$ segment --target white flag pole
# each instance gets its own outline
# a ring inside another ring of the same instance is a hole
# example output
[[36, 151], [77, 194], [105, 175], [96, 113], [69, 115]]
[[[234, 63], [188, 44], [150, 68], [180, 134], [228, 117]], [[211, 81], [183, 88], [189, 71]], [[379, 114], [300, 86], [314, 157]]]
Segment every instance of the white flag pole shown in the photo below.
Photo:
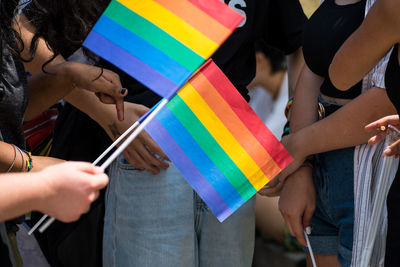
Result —
[[[131, 132], [131, 134], [105, 162], [100, 166], [102, 169], [106, 169], [129, 145], [142, 131], [161, 110], [168, 103], [168, 99], [162, 99], [157, 105], [151, 113], [149, 113], [142, 123], [138, 121], [136, 122], [127, 130], [104, 152], [93, 162], [94, 166], [124, 138]], [[40, 226], [39, 232], [42, 233], [55, 221], [55, 217], [51, 217], [41, 228]], [[49, 215], [44, 215], [33, 227], [29, 232], [29, 235], [31, 235]], [[133, 128], [135, 130], [132, 132]]]
[[311, 245], [310, 241], [309, 240], [308, 235], [306, 231], [304, 231], [305, 238], [307, 243], [308, 251], [309, 249], [311, 259], [313, 266], [313, 267], [317, 267], [313, 251]]
[[[162, 99], [158, 105], [154, 110], [154, 111], [149, 114], [141, 124], [137, 122], [139, 126], [135, 129], [132, 133], [118, 148], [100, 167], [105, 170], [129, 145], [141, 132], [151, 121], [162, 109], [168, 102], [168, 99]], [[42, 233], [55, 221], [55, 217], [51, 217], [41, 228], [40, 226], [39, 232]], [[29, 233], [32, 234], [38, 226], [48, 215], [44, 215], [41, 219], [32, 229]], [[126, 137], [130, 131], [135, 128], [133, 124], [132, 127], [127, 130], [124, 137], [121, 136], [119, 139]], [[110, 151], [113, 147], [106, 149]], [[103, 156], [104, 152], [99, 158]], [[118, 143], [116, 140], [114, 143]]]

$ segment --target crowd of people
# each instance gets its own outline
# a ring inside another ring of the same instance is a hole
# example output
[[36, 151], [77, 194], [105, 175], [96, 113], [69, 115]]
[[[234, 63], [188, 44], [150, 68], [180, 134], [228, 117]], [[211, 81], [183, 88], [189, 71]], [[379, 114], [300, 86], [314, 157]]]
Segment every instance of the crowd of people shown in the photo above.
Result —
[[[253, 261], [255, 226], [274, 235], [280, 240], [284, 234], [283, 220], [288, 231], [305, 249], [308, 267], [312, 265], [305, 232], [308, 236], [318, 266], [361, 266], [366, 237], [376, 194], [387, 196], [387, 206], [378, 213], [379, 230], [372, 242], [372, 255], [365, 266], [399, 266], [400, 230], [397, 226], [399, 215], [400, 182], [397, 160], [391, 167], [388, 178], [391, 190], [376, 190], [384, 157], [399, 157], [400, 143], [391, 129], [399, 128], [400, 84], [400, 0], [324, 0], [308, 20], [299, 0], [224, 0], [228, 5], [243, 15], [245, 19], [212, 58], [275, 134], [293, 157], [293, 162], [223, 223], [219, 222], [159, 147], [144, 130], [106, 171], [90, 164], [118, 137], [160, 100], [159, 96], [122, 71], [83, 48], [82, 43], [100, 16], [111, 1], [0, 0], [1, 47], [0, 82], [0, 266], [30, 266], [19, 242], [35, 241], [40, 260], [34, 266], [251, 266]], [[53, 216], [59, 220], [45, 232], [29, 236], [20, 231], [20, 224], [30, 228], [43, 214]], [[32, 132], [43, 128], [43, 112], [57, 104], [56, 126], [39, 139], [31, 140]]]

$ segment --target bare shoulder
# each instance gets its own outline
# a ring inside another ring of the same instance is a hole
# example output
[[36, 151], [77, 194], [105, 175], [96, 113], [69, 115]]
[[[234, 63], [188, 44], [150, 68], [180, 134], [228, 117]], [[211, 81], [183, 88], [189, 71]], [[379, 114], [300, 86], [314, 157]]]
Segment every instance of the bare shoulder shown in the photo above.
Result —
[[387, 19], [388, 21], [400, 23], [400, 0], [377, 0], [375, 4], [380, 11], [379, 14], [381, 17]]
[[400, 40], [400, 0], [376, 0], [375, 4], [371, 9], [369, 13], [371, 23], [376, 25], [379, 29], [379, 31], [384, 31], [389, 34], [399, 42]]

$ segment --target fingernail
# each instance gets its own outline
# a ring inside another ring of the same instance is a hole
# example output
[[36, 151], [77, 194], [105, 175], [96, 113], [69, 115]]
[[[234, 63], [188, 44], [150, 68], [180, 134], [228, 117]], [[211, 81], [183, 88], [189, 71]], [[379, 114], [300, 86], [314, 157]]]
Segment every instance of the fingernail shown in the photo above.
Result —
[[127, 89], [126, 88], [122, 88], [120, 92], [122, 95], [125, 94], [125, 93]]
[[312, 229], [309, 225], [307, 228], [306, 226], [306, 230], [305, 228], [307, 235], [310, 235], [312, 231]]

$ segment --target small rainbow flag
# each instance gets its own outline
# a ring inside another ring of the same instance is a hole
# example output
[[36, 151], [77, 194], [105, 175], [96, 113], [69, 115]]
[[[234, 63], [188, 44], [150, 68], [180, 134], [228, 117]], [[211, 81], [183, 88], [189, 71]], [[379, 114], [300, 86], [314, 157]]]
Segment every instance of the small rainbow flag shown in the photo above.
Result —
[[115, 65], [164, 98], [170, 99], [173, 95], [206, 60], [210, 57], [235, 29], [244, 17], [219, 0], [113, 0], [98, 21], [88, 36], [83, 45], [101, 57]]
[[246, 102], [224, 74], [210, 59], [178, 92], [145, 129], [160, 146], [183, 175], [220, 221], [224, 220], [242, 205], [292, 161], [291, 157], [280, 143]]

